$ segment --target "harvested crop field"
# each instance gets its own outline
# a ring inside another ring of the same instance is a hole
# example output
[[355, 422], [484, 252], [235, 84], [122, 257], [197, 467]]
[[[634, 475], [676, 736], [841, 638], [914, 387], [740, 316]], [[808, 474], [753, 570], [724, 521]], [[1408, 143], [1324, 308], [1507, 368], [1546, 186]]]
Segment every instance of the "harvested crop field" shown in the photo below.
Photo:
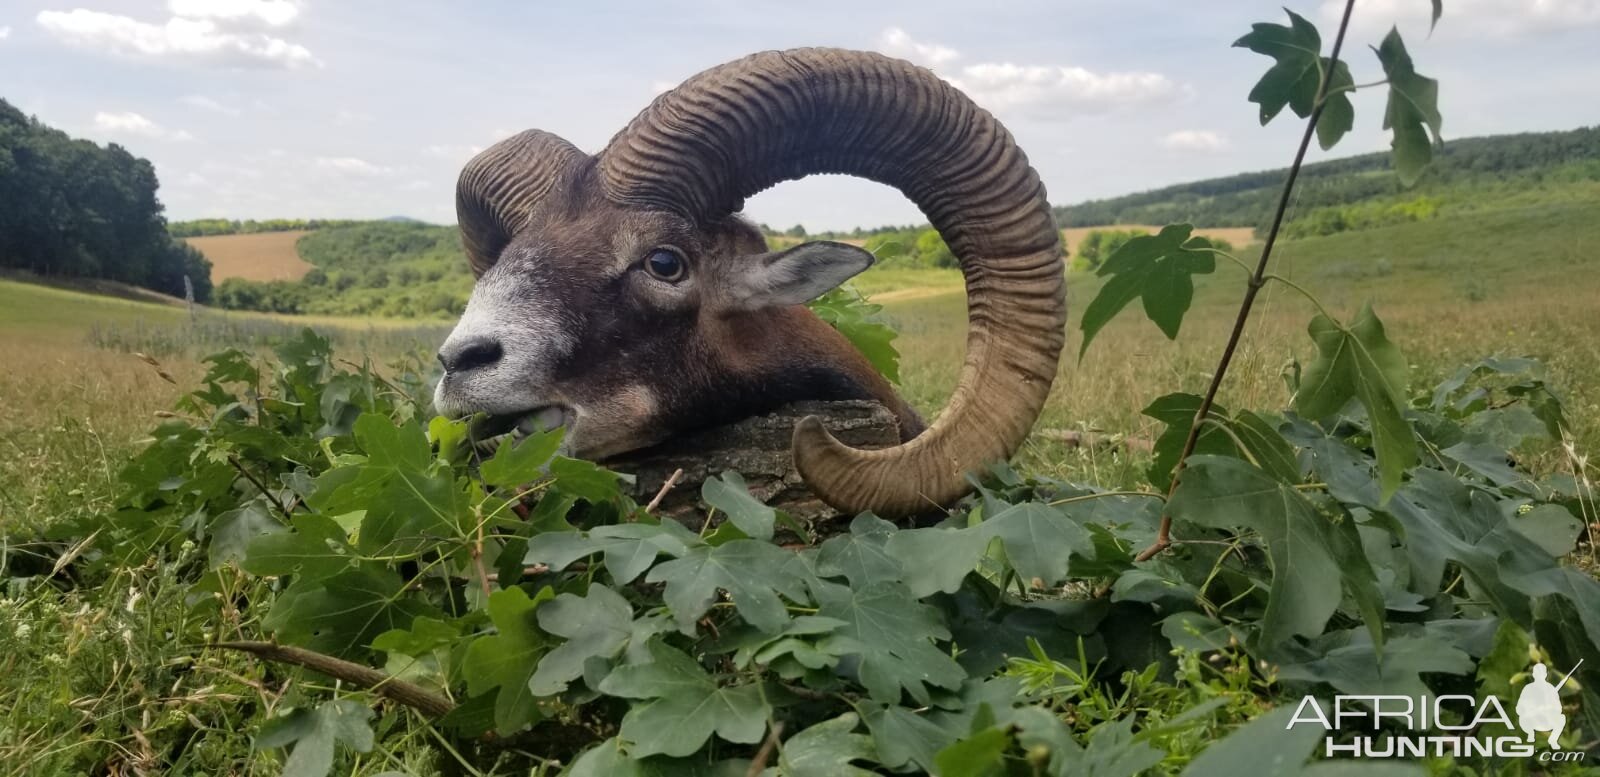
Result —
[[186, 242], [202, 252], [213, 264], [212, 279], [217, 283], [233, 277], [252, 281], [297, 280], [306, 274], [314, 266], [300, 257], [296, 249], [296, 243], [306, 230], [211, 236], [187, 238]]
[[[1142, 231], [1154, 234], [1160, 230], [1159, 226], [1127, 224], [1120, 225], [1066, 228], [1062, 230], [1063, 240], [1069, 256], [1075, 256], [1079, 242], [1088, 234], [1095, 231], [1114, 231], [1131, 230]], [[1223, 227], [1221, 228], [1198, 228], [1193, 231], [1195, 235], [1211, 238], [1221, 238], [1237, 248], [1255, 242], [1254, 229], [1249, 227]]]

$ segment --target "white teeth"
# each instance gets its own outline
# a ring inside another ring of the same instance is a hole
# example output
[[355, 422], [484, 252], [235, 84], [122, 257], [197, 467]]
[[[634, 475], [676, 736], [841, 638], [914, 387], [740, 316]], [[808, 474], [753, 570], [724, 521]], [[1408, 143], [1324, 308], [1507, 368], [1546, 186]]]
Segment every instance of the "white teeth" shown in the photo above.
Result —
[[516, 426], [516, 432], [523, 436], [531, 435], [540, 430], [537, 424], [537, 419], [536, 415], [530, 415], [521, 419]]
[[531, 417], [541, 431], [549, 431], [562, 425], [564, 421], [564, 412], [560, 407], [551, 406], [542, 409]]

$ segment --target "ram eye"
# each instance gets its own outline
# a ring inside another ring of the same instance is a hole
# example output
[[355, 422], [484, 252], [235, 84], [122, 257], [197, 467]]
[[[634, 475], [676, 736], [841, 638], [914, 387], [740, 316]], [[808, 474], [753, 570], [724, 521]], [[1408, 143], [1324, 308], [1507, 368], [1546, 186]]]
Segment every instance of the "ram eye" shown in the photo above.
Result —
[[684, 277], [686, 270], [686, 263], [683, 257], [675, 250], [660, 248], [653, 250], [646, 255], [643, 263], [646, 270], [653, 276], [661, 280], [669, 282], [677, 282]]

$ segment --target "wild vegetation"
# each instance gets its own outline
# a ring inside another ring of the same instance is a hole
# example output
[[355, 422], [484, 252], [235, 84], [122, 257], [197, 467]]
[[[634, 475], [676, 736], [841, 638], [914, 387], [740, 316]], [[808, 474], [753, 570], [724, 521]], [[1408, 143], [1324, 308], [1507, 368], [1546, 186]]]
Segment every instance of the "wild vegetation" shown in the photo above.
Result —
[[139, 286], [182, 298], [186, 294], [186, 277], [197, 301], [208, 301], [211, 291], [210, 264], [199, 252], [167, 235], [154, 167], [115, 143], [102, 147], [89, 141], [73, 138], [26, 115], [4, 100], [0, 100], [0, 266], [49, 277], [105, 279]]
[[[1304, 763], [1323, 746], [1320, 727], [1285, 728], [1302, 693], [1512, 695], [1530, 661], [1600, 664], [1600, 586], [1577, 561], [1593, 563], [1594, 469], [1582, 456], [1600, 419], [1600, 323], [1590, 313], [1600, 279], [1579, 269], [1600, 229], [1580, 202], [1499, 208], [1276, 242], [1238, 256], [1176, 224], [1126, 241], [1093, 271], [1070, 276], [1076, 325], [1051, 406], [1026, 452], [933, 526], [898, 527], [864, 514], [824, 538], [753, 500], [730, 472], [702, 492], [711, 520], [694, 532], [619, 495], [614, 474], [556, 455], [557, 432], [474, 457], [463, 423], [427, 418], [425, 361], [403, 343], [368, 343], [394, 365], [342, 360], [324, 336], [269, 330], [273, 355], [196, 343], [154, 358], [105, 359], [106, 331], [73, 342], [73, 295], [0, 306], [0, 326], [42, 333], [7, 345], [48, 370], [0, 377], [0, 394], [33, 409], [17, 429], [6, 492], [8, 589], [0, 602], [0, 650], [10, 657], [0, 768], [221, 773], [852, 774], [1336, 774], [1353, 763]], [[885, 306], [873, 311], [844, 291], [822, 303], [832, 320], [858, 335], [886, 314], [900, 329], [898, 380], [919, 407], [938, 408], [956, 377], [963, 343], [959, 271], [888, 266], [860, 278]], [[1330, 146], [1342, 132], [1334, 88], [1350, 81], [1336, 41], [1329, 59], [1309, 22], [1291, 15], [1290, 26], [1261, 24], [1242, 43], [1297, 38], [1295, 47], [1251, 47], [1314, 79], [1266, 80], [1252, 96], [1294, 110]], [[1395, 34], [1378, 49], [1388, 89], [1421, 109], [1392, 119], [1400, 155], [1428, 154], [1431, 103]], [[1362, 764], [1363, 773], [1579, 773], [1582, 764], [1509, 756], [1457, 758], [1436, 754], [1419, 763]], [[106, 312], [121, 348], [209, 336], [181, 312], [127, 304]], [[1566, 752], [1593, 750], [1600, 727], [1599, 675], [1586, 670], [1567, 686]], [[1110, 444], [1066, 450], [1061, 430], [1092, 423]], [[162, 420], [124, 465], [124, 455], [154, 409]], [[1547, 359], [1482, 357], [1508, 347]], [[1522, 739], [1490, 722], [1472, 734]], [[121, 387], [139, 380], [147, 391], [129, 404]], [[1172, 547], [1146, 559], [1170, 526]]]

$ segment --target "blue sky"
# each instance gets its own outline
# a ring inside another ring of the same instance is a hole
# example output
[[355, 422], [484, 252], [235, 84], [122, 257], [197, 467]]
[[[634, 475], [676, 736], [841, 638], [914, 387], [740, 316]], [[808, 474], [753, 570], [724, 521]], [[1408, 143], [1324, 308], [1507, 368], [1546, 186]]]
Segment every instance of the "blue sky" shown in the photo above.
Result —
[[[0, 96], [72, 134], [121, 143], [155, 162], [171, 217], [375, 217], [403, 215], [451, 223], [454, 176], [472, 152], [511, 132], [538, 126], [595, 151], [657, 93], [701, 69], [762, 49], [822, 45], [881, 50], [920, 62], [961, 86], [1010, 126], [1059, 204], [1286, 163], [1299, 132], [1285, 117], [1262, 129], [1244, 95], [1271, 61], [1228, 45], [1258, 20], [1284, 20], [1274, 2], [1061, 0], [830, 2], [436, 2], [327, 0], [9, 0], [0, 6]], [[1370, 50], [1391, 24], [1399, 24], [1421, 72], [1440, 79], [1445, 138], [1600, 124], [1600, 0], [1445, 0], [1445, 17], [1431, 38], [1427, 33], [1427, 0], [1360, 0], [1350, 50], [1357, 83], [1382, 77]], [[778, 227], [801, 222], [812, 230], [921, 220], [914, 207], [887, 187], [829, 176], [783, 185], [750, 201], [747, 214]], [[1345, 155], [1385, 148], [1381, 89], [1357, 95], [1357, 129], [1335, 153]], [[1337, 8], [1333, 0], [1289, 3], [1333, 36]]]

